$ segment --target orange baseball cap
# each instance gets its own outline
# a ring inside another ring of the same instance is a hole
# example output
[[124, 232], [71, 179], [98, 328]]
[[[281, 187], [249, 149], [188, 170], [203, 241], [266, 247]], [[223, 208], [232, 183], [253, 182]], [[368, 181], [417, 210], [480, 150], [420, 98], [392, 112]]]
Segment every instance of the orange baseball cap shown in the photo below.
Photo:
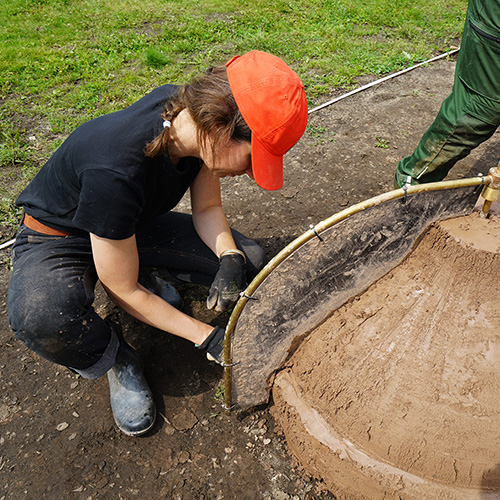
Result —
[[302, 136], [307, 125], [308, 109], [304, 86], [298, 75], [281, 59], [271, 54], [259, 51], [252, 51], [240, 56], [236, 56], [226, 63], [228, 80], [237, 105], [242, 115], [252, 132], [251, 146], [253, 175], [258, 185], [267, 190], [279, 190], [283, 184], [283, 156]]

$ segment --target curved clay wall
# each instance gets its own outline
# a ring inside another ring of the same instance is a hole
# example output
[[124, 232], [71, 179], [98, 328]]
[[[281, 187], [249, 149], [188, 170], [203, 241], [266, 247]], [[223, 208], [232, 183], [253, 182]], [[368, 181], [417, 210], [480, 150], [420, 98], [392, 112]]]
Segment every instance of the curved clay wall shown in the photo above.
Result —
[[276, 378], [273, 390], [276, 416], [284, 430], [290, 447], [307, 469], [324, 480], [327, 485], [340, 499], [472, 499], [500, 498], [500, 267], [500, 218], [484, 219], [474, 214], [435, 224], [427, 231], [413, 251], [399, 266], [369, 287], [366, 291], [338, 309], [309, 335]]

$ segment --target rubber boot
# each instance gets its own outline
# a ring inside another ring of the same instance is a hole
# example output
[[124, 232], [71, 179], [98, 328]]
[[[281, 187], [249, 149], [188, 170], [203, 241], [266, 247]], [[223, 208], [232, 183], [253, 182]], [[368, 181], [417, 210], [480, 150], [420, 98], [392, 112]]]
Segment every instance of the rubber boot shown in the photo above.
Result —
[[184, 303], [182, 298], [174, 286], [168, 283], [154, 272], [141, 271], [139, 274], [139, 283], [156, 295], [160, 297], [178, 310], [182, 310]]
[[144, 434], [153, 427], [156, 417], [156, 410], [151, 391], [144, 376], [142, 360], [136, 351], [125, 342], [120, 335], [120, 346], [118, 350], [114, 365], [107, 373], [110, 391], [110, 401], [115, 422], [122, 432], [131, 436], [139, 436]]

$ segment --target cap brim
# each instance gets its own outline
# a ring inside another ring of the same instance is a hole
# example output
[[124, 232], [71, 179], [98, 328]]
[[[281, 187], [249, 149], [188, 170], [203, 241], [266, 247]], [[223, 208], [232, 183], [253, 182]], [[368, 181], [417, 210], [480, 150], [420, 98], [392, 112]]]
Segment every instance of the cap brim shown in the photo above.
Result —
[[262, 144], [254, 134], [252, 134], [251, 146], [252, 162], [252, 170], [255, 181], [260, 187], [266, 190], [279, 190], [283, 185], [283, 156], [276, 156], [270, 153]]

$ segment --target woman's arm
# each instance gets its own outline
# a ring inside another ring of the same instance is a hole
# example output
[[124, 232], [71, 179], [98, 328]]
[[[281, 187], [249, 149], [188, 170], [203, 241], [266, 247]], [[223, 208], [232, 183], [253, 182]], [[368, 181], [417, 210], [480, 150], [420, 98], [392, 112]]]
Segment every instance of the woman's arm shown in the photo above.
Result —
[[204, 242], [220, 258], [220, 267], [211, 285], [207, 299], [207, 307], [219, 311], [227, 310], [238, 300], [240, 293], [246, 288], [246, 279], [245, 258], [244, 254], [238, 251], [225, 215], [221, 205], [220, 180], [204, 166], [191, 187], [191, 195], [193, 222], [197, 233]]
[[103, 286], [115, 304], [137, 319], [154, 327], [168, 332], [191, 341], [197, 344], [202, 344], [208, 334], [212, 331], [213, 327], [197, 320], [179, 311], [159, 297], [155, 295], [138, 283], [139, 261], [135, 236], [122, 240], [113, 240], [99, 237], [91, 233], [91, 240], [93, 256], [98, 276]]
[[191, 199], [193, 222], [196, 231], [205, 244], [218, 256], [224, 251], [237, 248], [233, 238], [225, 215], [222, 209], [220, 185], [219, 178], [213, 174], [204, 166], [191, 186]]

